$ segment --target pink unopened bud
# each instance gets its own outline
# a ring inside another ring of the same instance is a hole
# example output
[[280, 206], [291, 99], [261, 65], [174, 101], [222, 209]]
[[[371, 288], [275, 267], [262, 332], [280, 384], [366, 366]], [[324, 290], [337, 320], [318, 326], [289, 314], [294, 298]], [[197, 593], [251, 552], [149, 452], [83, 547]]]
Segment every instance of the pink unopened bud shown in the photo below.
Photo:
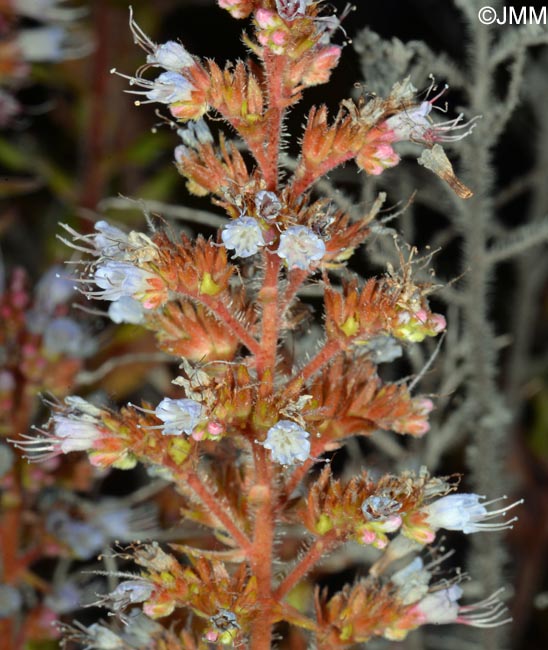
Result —
[[287, 33], [283, 31], [279, 30], [275, 30], [277, 31], [272, 32], [270, 36], [270, 40], [274, 45], [281, 46], [285, 44], [287, 39]]
[[430, 413], [434, 408], [434, 404], [432, 400], [428, 398], [422, 398], [417, 402], [420, 410], [425, 414]]
[[416, 436], [422, 436], [430, 430], [430, 424], [426, 421], [418, 421], [410, 428], [409, 433]]
[[375, 532], [371, 531], [372, 530], [365, 529], [363, 532], [362, 536], [362, 540], [364, 544], [372, 544], [375, 540], [376, 536]]
[[259, 28], [264, 29], [272, 29], [278, 26], [281, 22], [279, 18], [275, 12], [262, 8], [257, 11], [255, 15], [255, 19]]
[[212, 421], [207, 424], [207, 429], [208, 433], [212, 435], [217, 436], [223, 433], [224, 429], [223, 425], [221, 423], [214, 421]]
[[241, 19], [245, 18], [249, 16], [253, 9], [253, 0], [217, 0], [220, 7], [228, 11], [233, 17], [237, 19]]
[[446, 320], [444, 316], [440, 314], [433, 314], [430, 319], [430, 323], [432, 326], [433, 330], [437, 333], [444, 331], [446, 328], [447, 324]]
[[204, 437], [205, 433], [204, 430], [196, 430], [192, 432], [191, 436], [193, 439], [197, 441], [201, 441]]

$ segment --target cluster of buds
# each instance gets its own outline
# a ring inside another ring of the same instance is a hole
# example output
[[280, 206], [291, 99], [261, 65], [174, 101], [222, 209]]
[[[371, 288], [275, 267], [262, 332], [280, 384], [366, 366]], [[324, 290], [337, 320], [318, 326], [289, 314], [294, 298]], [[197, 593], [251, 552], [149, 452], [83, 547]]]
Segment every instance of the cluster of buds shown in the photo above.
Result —
[[[453, 622], [482, 626], [501, 623], [503, 607], [493, 598], [471, 606], [459, 606], [460, 586], [430, 583], [432, 566], [414, 565], [387, 578], [383, 573], [397, 559], [434, 541], [438, 529], [475, 533], [512, 527], [503, 515], [520, 502], [498, 509], [476, 494], [450, 494], [455, 488], [447, 479], [434, 479], [426, 472], [379, 476], [366, 473], [344, 482], [333, 477], [329, 464], [320, 474], [308, 471], [355, 435], [367, 436], [380, 429], [418, 437], [428, 432], [433, 399], [412, 394], [413, 384], [383, 382], [376, 367], [402, 354], [397, 342], [410, 347], [445, 330], [445, 317], [432, 312], [426, 298], [432, 287], [414, 281], [411, 258], [380, 277], [362, 282], [348, 269], [343, 280], [337, 274], [368, 236], [384, 199], [380, 196], [367, 214], [355, 221], [325, 198], [311, 199], [311, 185], [337, 166], [354, 159], [365, 172], [375, 175], [400, 162], [393, 145], [405, 140], [425, 147], [420, 161], [450, 183], [462, 197], [469, 191], [457, 180], [440, 144], [465, 135], [474, 124], [430, 121], [436, 97], [419, 102], [409, 80], [395, 86], [387, 99], [374, 98], [361, 106], [346, 100], [330, 125], [326, 107], [311, 108], [294, 173], [284, 180], [280, 164], [285, 115], [300, 99], [305, 87], [326, 82], [342, 51], [334, 43], [342, 18], [328, 14], [323, 3], [306, 0], [220, 0], [219, 4], [237, 18], [251, 18], [254, 33], [244, 41], [258, 61], [219, 64], [193, 56], [177, 41], [155, 44], [130, 15], [130, 32], [147, 55], [143, 66], [129, 79], [130, 92], [167, 107], [172, 118], [187, 123], [177, 131], [181, 141], [175, 150], [176, 166], [193, 194], [212, 197], [227, 219], [212, 238], [190, 237], [151, 221], [149, 234], [126, 232], [102, 219], [84, 236], [67, 227], [69, 246], [78, 253], [81, 272], [74, 280], [85, 297], [106, 304], [111, 322], [147, 328], [182, 371], [156, 398], [111, 409], [75, 395], [53, 403], [49, 423], [11, 441], [29, 460], [51, 462], [84, 451], [93, 468], [129, 470], [141, 463], [149, 474], [174, 485], [186, 523], [199, 525], [204, 538], [189, 535], [165, 549], [154, 543], [132, 545], [122, 556], [138, 565], [138, 572], [113, 572], [110, 576], [123, 581], [91, 604], [107, 609], [127, 627], [122, 631], [99, 624], [65, 629], [68, 637], [96, 647], [132, 648], [132, 634], [142, 634], [142, 647], [197, 648], [212, 644], [271, 649], [275, 625], [283, 621], [295, 627], [293, 647], [305, 645], [310, 634], [319, 650], [348, 647], [377, 636], [396, 640], [422, 624]], [[324, 556], [352, 541], [382, 554], [366, 578], [329, 597], [314, 588], [314, 569]], [[299, 353], [312, 312], [298, 298], [302, 288], [313, 281], [323, 287], [324, 335], [306, 360]], [[51, 525], [74, 547], [72, 532], [84, 529], [65, 512]], [[250, 153], [222, 132], [213, 136], [207, 117], [231, 127]], [[113, 519], [97, 514], [103, 542]], [[282, 559], [288, 565], [281, 578], [278, 564]], [[88, 548], [98, 547], [90, 530]]]
[[[76, 35], [72, 24], [86, 13], [84, 8], [61, 6], [64, 0], [46, 0], [40, 3], [33, 0], [6, 0], [0, 4], [0, 84], [0, 127], [5, 126], [21, 112], [21, 106], [13, 93], [22, 86], [30, 74], [32, 63], [50, 63], [86, 55], [90, 50], [89, 43], [82, 40], [82, 34]], [[31, 27], [21, 27], [18, 22], [28, 18], [40, 22], [39, 26]]]

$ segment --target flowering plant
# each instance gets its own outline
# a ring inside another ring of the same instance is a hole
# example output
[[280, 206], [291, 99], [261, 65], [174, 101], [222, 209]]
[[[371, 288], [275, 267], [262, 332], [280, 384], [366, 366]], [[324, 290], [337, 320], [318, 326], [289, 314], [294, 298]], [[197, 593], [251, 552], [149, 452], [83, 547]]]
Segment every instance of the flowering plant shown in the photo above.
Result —
[[[156, 403], [128, 404], [117, 410], [74, 395], [53, 402], [51, 419], [37, 432], [12, 441], [31, 460], [51, 460], [71, 452], [86, 452], [93, 468], [129, 470], [140, 463], [175, 486], [183, 501], [183, 518], [210, 531], [199, 543], [136, 543], [122, 554], [139, 568], [110, 575], [123, 581], [92, 604], [109, 609], [126, 626], [118, 630], [101, 623], [66, 628], [66, 635], [91, 648], [159, 647], [199, 648], [214, 644], [270, 649], [277, 632], [288, 647], [298, 648], [312, 637], [317, 648], [346, 648], [379, 636], [397, 641], [422, 624], [456, 622], [479, 627], [498, 625], [507, 618], [496, 594], [473, 605], [460, 605], [460, 578], [438, 580], [440, 558], [426, 562], [419, 556], [441, 528], [469, 533], [512, 526], [503, 516], [512, 506], [490, 509], [491, 502], [475, 494], [455, 493], [456, 481], [421, 471], [379, 475], [372, 469], [346, 480], [335, 477], [328, 458], [350, 438], [385, 430], [416, 437], [426, 434], [433, 400], [413, 393], [410, 384], [382, 381], [377, 368], [397, 343], [412, 345], [445, 331], [445, 318], [431, 310], [427, 297], [432, 287], [414, 281], [412, 259], [402, 261], [401, 268], [364, 282], [345, 267], [354, 252], [373, 233], [384, 195], [357, 222], [316, 192], [316, 182], [340, 165], [353, 161], [367, 174], [379, 175], [399, 163], [398, 142], [421, 144], [420, 163], [446, 181], [463, 200], [472, 193], [456, 176], [441, 144], [467, 135], [476, 122], [435, 121], [429, 116], [437, 96], [419, 101], [409, 79], [395, 85], [388, 97], [343, 101], [332, 118], [324, 105], [309, 110], [294, 171], [286, 177], [280, 168], [286, 118], [307, 88], [327, 82], [342, 53], [333, 41], [341, 22], [320, 3], [296, 0], [219, 0], [219, 5], [238, 19], [250, 19], [252, 32], [243, 36], [252, 58], [223, 66], [193, 56], [177, 41], [155, 44], [130, 15], [131, 34], [147, 56], [136, 76], [125, 75], [137, 105], [160, 102], [180, 124], [175, 162], [191, 193], [208, 197], [226, 213], [227, 221], [211, 239], [176, 233], [154, 221], [150, 233], [127, 232], [101, 219], [87, 235], [65, 226], [65, 241], [81, 256], [82, 274], [75, 280], [86, 298], [107, 302], [110, 320], [145, 328], [154, 334], [158, 347], [181, 365], [171, 391]], [[333, 594], [319, 588], [311, 578], [320, 562], [347, 544], [373, 548], [376, 557], [367, 576]], [[310, 319], [299, 293], [313, 283], [322, 288], [324, 322], [318, 347], [307, 359], [300, 352]], [[223, 132], [213, 135], [205, 119], [219, 119], [239, 137], [237, 143]], [[413, 553], [418, 557], [395, 572], [393, 563]]]

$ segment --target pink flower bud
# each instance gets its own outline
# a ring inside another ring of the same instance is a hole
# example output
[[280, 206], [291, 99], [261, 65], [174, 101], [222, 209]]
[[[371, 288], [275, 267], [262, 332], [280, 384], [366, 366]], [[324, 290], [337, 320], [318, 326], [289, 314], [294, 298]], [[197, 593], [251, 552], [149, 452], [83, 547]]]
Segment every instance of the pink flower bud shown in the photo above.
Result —
[[262, 8], [257, 11], [255, 15], [255, 19], [259, 28], [264, 29], [272, 29], [276, 27], [280, 22], [278, 17], [275, 12]]
[[223, 433], [224, 429], [223, 425], [221, 423], [214, 421], [212, 421], [207, 424], [207, 429], [208, 433], [212, 435], [217, 436]]
[[446, 328], [447, 324], [446, 320], [444, 316], [440, 314], [433, 314], [430, 319], [430, 323], [432, 326], [433, 330], [437, 333], [444, 331]]

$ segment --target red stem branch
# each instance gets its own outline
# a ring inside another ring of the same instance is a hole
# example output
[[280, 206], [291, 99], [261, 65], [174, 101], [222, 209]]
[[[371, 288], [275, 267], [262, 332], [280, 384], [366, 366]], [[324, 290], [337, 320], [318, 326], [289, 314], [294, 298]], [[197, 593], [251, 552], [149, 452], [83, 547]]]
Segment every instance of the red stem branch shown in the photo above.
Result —
[[265, 49], [264, 59], [265, 75], [268, 80], [269, 106], [266, 115], [266, 139], [267, 165], [262, 169], [268, 190], [276, 191], [278, 183], [278, 171], [281, 130], [285, 108], [287, 101], [284, 76], [288, 65], [288, 61], [285, 55], [276, 55]]
[[295, 172], [294, 179], [291, 186], [291, 196], [295, 199], [302, 195], [314, 182], [342, 164], [354, 158], [357, 153], [350, 151], [335, 157], [327, 159], [320, 164], [311, 168], [304, 164], [303, 167], [299, 166]]
[[322, 537], [316, 539], [304, 555], [279, 585], [274, 592], [273, 596], [275, 600], [280, 600], [297, 585], [300, 580], [319, 562], [325, 553], [331, 550], [338, 542], [337, 536], [335, 531], [331, 531]]
[[185, 291], [178, 288], [178, 292], [191, 298], [201, 303], [205, 306], [227, 326], [240, 341], [255, 356], [259, 355], [261, 351], [261, 347], [259, 343], [245, 328], [230, 311], [226, 305], [220, 301], [216, 300], [205, 294], [196, 294]]
[[287, 390], [291, 391], [296, 382], [305, 381], [311, 377], [327, 364], [339, 353], [343, 351], [343, 347], [340, 340], [336, 339], [331, 339], [318, 353], [318, 354], [309, 361], [294, 378], [290, 383]]
[[290, 271], [288, 283], [284, 294], [283, 301], [280, 307], [280, 314], [282, 316], [290, 305], [297, 292], [308, 275], [307, 271], [296, 269]]
[[262, 324], [262, 334], [259, 354], [257, 358], [257, 370], [261, 379], [267, 371], [271, 371], [268, 380], [269, 387], [273, 387], [279, 331], [278, 289], [278, 276], [280, 265], [280, 258], [274, 253], [265, 251], [266, 264], [264, 281], [259, 296], [263, 303]]
[[257, 581], [258, 611], [251, 635], [251, 650], [270, 650], [272, 639], [272, 567], [274, 528], [274, 517], [272, 499], [271, 467], [266, 451], [262, 446], [256, 445], [254, 453], [257, 481], [254, 487], [258, 504], [255, 517], [252, 558], [253, 571]]
[[215, 495], [211, 493], [201, 480], [197, 474], [190, 472], [185, 474], [184, 479], [189, 487], [190, 487], [208, 509], [213, 516], [221, 523], [227, 532], [240, 547], [248, 553], [251, 552], [252, 546], [250, 541], [246, 535], [241, 531], [236, 522], [236, 519], [227, 506], [219, 501]]

